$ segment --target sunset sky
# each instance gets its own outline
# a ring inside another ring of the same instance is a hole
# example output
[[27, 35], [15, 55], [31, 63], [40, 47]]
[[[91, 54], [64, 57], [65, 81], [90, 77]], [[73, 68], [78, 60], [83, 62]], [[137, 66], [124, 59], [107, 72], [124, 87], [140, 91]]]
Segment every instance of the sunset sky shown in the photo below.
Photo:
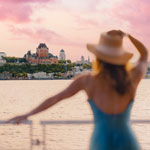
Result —
[[[67, 59], [70, 59], [74, 61], [79, 60], [82, 55], [87, 59], [89, 55], [91, 59], [91, 55], [86, 49], [86, 43], [97, 43], [99, 39], [100, 33], [106, 31], [113, 29], [120, 29], [131, 34], [136, 37], [143, 42], [148, 49], [150, 48], [150, 0], [0, 0], [0, 32], [1, 36], [0, 41], [0, 51], [6, 52], [7, 56], [13, 56], [22, 57], [29, 50], [35, 53], [37, 47], [39, 43], [45, 43], [49, 48], [49, 52], [55, 55], [59, 54], [60, 48], [65, 50]], [[125, 47], [130, 51], [135, 52], [135, 58], [137, 58], [138, 54], [128, 39], [125, 39]]]

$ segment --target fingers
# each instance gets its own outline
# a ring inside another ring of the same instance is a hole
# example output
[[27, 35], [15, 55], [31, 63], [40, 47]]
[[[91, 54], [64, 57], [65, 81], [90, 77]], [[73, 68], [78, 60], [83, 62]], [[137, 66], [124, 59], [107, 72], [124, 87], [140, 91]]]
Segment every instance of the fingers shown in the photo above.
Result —
[[13, 123], [16, 118], [17, 117], [10, 119], [5, 122], [6, 123]]
[[7, 124], [19, 124], [20, 122], [21, 121], [11, 119], [5, 122]]

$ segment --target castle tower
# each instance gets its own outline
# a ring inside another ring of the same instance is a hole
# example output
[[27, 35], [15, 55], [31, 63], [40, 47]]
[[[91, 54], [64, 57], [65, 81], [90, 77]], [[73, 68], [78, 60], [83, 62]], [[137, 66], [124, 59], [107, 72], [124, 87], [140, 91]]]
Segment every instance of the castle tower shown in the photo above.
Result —
[[85, 62], [84, 56], [81, 56], [81, 63], [84, 64]]
[[65, 52], [62, 48], [60, 51], [59, 58], [59, 60], [66, 60], [65, 56]]
[[88, 55], [88, 62], [90, 65], [90, 59]]
[[45, 43], [40, 43], [38, 47], [36, 52], [37, 52], [38, 57], [48, 57], [48, 50], [49, 50]]

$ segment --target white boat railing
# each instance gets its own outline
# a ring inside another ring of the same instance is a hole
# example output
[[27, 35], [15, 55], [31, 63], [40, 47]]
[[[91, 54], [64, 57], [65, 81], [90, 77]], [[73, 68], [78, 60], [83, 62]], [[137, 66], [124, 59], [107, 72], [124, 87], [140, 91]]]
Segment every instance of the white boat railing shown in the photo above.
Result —
[[[40, 124], [43, 125], [54, 125], [57, 124], [57, 125], [61, 124], [59, 125], [64, 124], [70, 125], [68, 124], [72, 125], [73, 123], [73, 125], [84, 124], [93, 124], [93, 121], [89, 120], [61, 120], [57, 121], [59, 120], [53, 121], [55, 120], [51, 121], [46, 121], [48, 120], [44, 121], [40, 121]], [[131, 124], [138, 124], [136, 123], [141, 124], [150, 123], [150, 120], [131, 120]]]
[[[9, 122], [2, 120], [0, 120], [0, 125], [7, 124], [15, 124], [13, 122]], [[28, 125], [32, 125], [32, 121], [30, 120], [25, 120], [27, 121], [22, 121], [22, 124]]]
[[[79, 125], [84, 124], [82, 125], [86, 124], [84, 125], [89, 124], [93, 124], [93, 121], [91, 120], [56, 120], [50, 121], [46, 120], [44, 121], [40, 121], [40, 125], [42, 126], [42, 139], [41, 141], [37, 139], [35, 141], [33, 138], [33, 122], [30, 120], [26, 120], [28, 121], [24, 121], [20, 124], [29, 125], [30, 129], [29, 128], [30, 140], [30, 148], [28, 149], [32, 150], [34, 145], [43, 145], [43, 149], [42, 147], [43, 150], [47, 150], [46, 147], [46, 126], [51, 125]], [[150, 124], [150, 120], [131, 120], [131, 124]], [[0, 120], [0, 125], [6, 125], [10, 124], [14, 125], [13, 123], [9, 123], [5, 121]]]

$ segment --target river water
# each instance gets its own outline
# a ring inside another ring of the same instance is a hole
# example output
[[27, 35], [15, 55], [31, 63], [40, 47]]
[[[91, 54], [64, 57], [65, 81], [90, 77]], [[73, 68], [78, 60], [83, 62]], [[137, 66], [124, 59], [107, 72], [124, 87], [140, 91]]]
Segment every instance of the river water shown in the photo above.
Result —
[[[22, 81], [0, 81], [0, 93], [1, 99], [0, 120], [5, 120], [20, 114], [27, 112], [42, 102], [46, 98], [54, 95], [69, 85], [73, 81], [69, 80], [42, 80], [44, 81], [34, 80], [31, 81], [27, 80]], [[88, 103], [86, 94], [82, 91], [70, 98], [62, 101], [57, 104], [44, 112], [41, 113], [29, 118], [29, 119], [33, 121], [33, 139], [37, 139], [42, 142], [42, 127], [40, 124], [40, 120], [92, 120], [92, 112]], [[46, 125], [46, 141], [45, 145], [47, 150], [88, 150], [89, 144], [90, 136], [92, 132], [93, 125], [92, 124], [88, 125]], [[0, 125], [0, 150], [30, 150], [30, 129], [28, 125]], [[137, 90], [137, 94], [135, 100], [132, 111], [131, 119], [138, 119], [136, 120], [145, 119], [150, 119], [150, 79], [143, 79], [140, 84]], [[142, 150], [150, 150], [150, 140], [149, 142], [150, 135], [150, 124], [132, 124], [133, 129], [142, 147]], [[42, 145], [35, 145], [32, 149], [40, 150], [43, 148]]]

